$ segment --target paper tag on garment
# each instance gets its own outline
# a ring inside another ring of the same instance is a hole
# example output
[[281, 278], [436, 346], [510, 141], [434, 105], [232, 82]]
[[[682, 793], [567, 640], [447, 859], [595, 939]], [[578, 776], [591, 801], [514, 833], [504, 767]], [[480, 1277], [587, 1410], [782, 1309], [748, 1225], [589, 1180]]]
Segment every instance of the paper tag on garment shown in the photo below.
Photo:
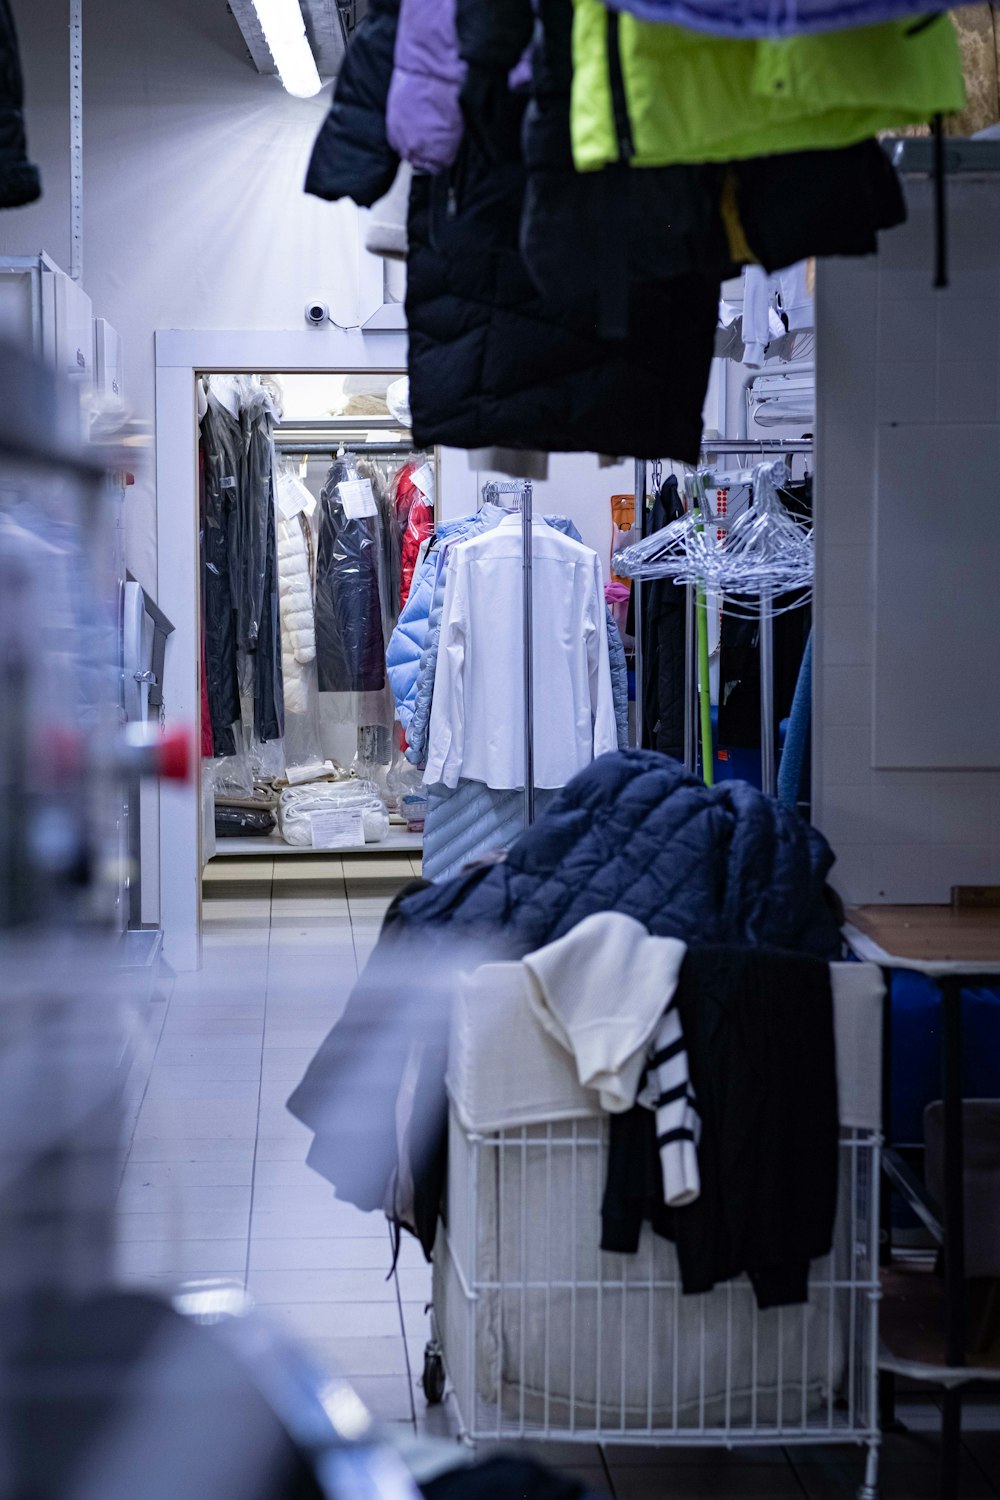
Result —
[[302, 507], [299, 501], [298, 491], [290, 485], [284, 484], [279, 481], [276, 486], [275, 495], [279, 513], [285, 520], [290, 520], [301, 511]]
[[237, 484], [235, 476], [223, 476], [220, 482], [220, 489], [235, 489]]
[[284, 476], [279, 476], [275, 489], [276, 501], [279, 512], [286, 519], [290, 520], [301, 513], [311, 517], [315, 508], [316, 499], [304, 485]]
[[366, 517], [373, 517], [378, 513], [370, 479], [342, 481], [338, 486], [338, 493], [346, 514], [351, 519], [360, 519]]
[[314, 812], [310, 815], [312, 846], [318, 849], [325, 849], [345, 847], [363, 847], [365, 842], [362, 809], [348, 810], [333, 810]]
[[425, 462], [421, 467], [415, 470], [411, 476], [411, 481], [432, 504], [434, 499], [435, 483], [434, 471], [432, 465]]

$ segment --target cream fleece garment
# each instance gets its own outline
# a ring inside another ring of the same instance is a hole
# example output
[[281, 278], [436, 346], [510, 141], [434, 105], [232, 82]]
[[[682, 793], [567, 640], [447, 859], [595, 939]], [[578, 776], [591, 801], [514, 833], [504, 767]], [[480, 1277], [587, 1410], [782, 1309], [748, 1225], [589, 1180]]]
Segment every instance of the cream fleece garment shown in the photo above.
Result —
[[529, 1002], [541, 1025], [575, 1058], [580, 1084], [598, 1092], [603, 1109], [621, 1113], [634, 1105], [652, 1051], [653, 1103], [657, 1112], [657, 1134], [664, 1174], [665, 1202], [677, 1204], [693, 1201], [700, 1191], [696, 1152], [698, 1122], [688, 1082], [687, 1061], [676, 1008], [672, 1006], [687, 945], [676, 939], [652, 937], [638, 920], [610, 911], [589, 916], [568, 934], [522, 960], [530, 975]]

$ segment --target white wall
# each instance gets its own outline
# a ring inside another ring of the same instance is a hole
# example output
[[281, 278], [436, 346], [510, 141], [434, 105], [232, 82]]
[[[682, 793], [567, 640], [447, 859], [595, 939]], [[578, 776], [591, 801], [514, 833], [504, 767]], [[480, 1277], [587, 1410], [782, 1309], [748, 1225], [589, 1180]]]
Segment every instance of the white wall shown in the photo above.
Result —
[[949, 289], [933, 290], [933, 215], [930, 183], [907, 183], [908, 223], [884, 237], [878, 259], [824, 261], [819, 266], [817, 286], [818, 410], [816, 630], [814, 640], [814, 818], [839, 855], [833, 879], [849, 903], [948, 902], [952, 885], [1000, 883], [1000, 775], [995, 734], [984, 736], [1000, 700], [1000, 629], [996, 601], [998, 542], [996, 493], [1000, 466], [1000, 190], [996, 182], [948, 177]]
[[[556, 513], [568, 516], [577, 527], [585, 544], [597, 551], [607, 578], [611, 537], [611, 495], [618, 493], [634, 493], [634, 465], [630, 460], [602, 470], [593, 454], [554, 454], [549, 457], [549, 479], [533, 483], [533, 508], [536, 514]], [[489, 480], [505, 480], [508, 476], [493, 471], [471, 470], [466, 452], [443, 448], [441, 455], [441, 480], [440, 513], [443, 520], [473, 513], [478, 508], [481, 486]]]
[[[361, 247], [358, 212], [349, 204], [330, 205], [305, 195], [302, 186], [311, 146], [329, 103], [329, 90], [306, 102], [289, 97], [276, 78], [257, 75], [224, 0], [94, 0], [84, 6], [84, 283], [98, 315], [108, 319], [124, 339], [124, 393], [136, 417], [154, 428], [154, 331], [166, 328], [301, 329], [306, 300], [321, 298], [342, 325], [357, 325], [376, 309], [381, 281]], [[43, 197], [37, 205], [0, 215], [0, 254], [47, 252], [69, 270], [69, 123], [68, 0], [14, 0], [24, 69], [30, 154], [42, 171]], [[154, 454], [151, 446], [126, 504], [127, 565], [154, 596], [158, 596]], [[159, 911], [157, 793], [142, 796], [143, 917], [156, 922]]]
[[[244, 50], [241, 35], [223, 0], [100, 0], [84, 6], [84, 283], [98, 315], [108, 318], [124, 339], [125, 394], [138, 417], [152, 425], [154, 390], [153, 332], [159, 328], [300, 328], [305, 300], [320, 296], [343, 324], [355, 324], [375, 309], [359, 307], [359, 240], [356, 209], [308, 198], [301, 190], [310, 149], [328, 104], [329, 89], [313, 100], [292, 100], [274, 78], [257, 76]], [[26, 111], [31, 155], [43, 171], [43, 198], [36, 206], [0, 215], [0, 254], [47, 252], [69, 269], [68, 78], [68, 0], [18, 0], [15, 6], [26, 80]], [[156, 592], [154, 477], [151, 461], [128, 496], [128, 563], [141, 582]]]

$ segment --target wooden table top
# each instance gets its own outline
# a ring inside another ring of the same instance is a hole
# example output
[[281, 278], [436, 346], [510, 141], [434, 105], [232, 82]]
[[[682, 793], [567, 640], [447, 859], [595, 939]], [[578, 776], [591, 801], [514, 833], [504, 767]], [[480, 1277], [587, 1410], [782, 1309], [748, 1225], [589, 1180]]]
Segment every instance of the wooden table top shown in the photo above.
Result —
[[961, 969], [981, 972], [1000, 971], [1000, 909], [956, 909], [949, 905], [873, 905], [848, 909], [846, 938], [859, 957], [870, 957], [877, 962], [889, 963], [899, 959], [898, 966], [945, 972]]

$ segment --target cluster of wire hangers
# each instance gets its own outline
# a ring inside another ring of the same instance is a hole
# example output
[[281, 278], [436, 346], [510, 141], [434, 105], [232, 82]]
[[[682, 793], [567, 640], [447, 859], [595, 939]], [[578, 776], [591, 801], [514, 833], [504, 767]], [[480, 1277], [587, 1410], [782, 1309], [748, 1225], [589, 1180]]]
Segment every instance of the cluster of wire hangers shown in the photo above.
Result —
[[[776, 614], [810, 602], [814, 572], [813, 526], [794, 517], [781, 501], [779, 491], [788, 481], [788, 471], [782, 458], [731, 474], [699, 470], [687, 476], [685, 488], [692, 506], [681, 518], [613, 555], [612, 570], [620, 576], [644, 580], [669, 579], [679, 585], [691, 585], [704, 593], [718, 596], [729, 613], [755, 615], [764, 599]], [[736, 516], [714, 514], [709, 497], [710, 491], [750, 485], [751, 503]]]

